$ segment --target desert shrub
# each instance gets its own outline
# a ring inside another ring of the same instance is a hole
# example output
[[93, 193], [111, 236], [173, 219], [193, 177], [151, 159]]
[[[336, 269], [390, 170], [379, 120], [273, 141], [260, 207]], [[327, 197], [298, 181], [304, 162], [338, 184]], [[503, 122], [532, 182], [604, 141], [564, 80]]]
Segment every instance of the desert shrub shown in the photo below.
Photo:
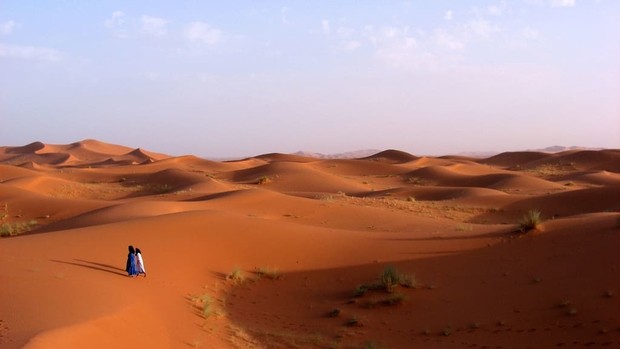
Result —
[[417, 282], [415, 278], [415, 275], [407, 274], [402, 274], [401, 272], [400, 277], [400, 286], [402, 286], [408, 288], [416, 288], [417, 286]]
[[529, 210], [522, 218], [519, 224], [519, 230], [522, 232], [526, 232], [537, 229], [542, 221], [541, 214], [541, 210]]
[[2, 237], [13, 236], [14, 234], [14, 230], [12, 225], [11, 224], [3, 223], [0, 226], [0, 236]]
[[271, 180], [268, 176], [267, 176], [262, 176], [257, 180], [257, 184], [262, 185], [266, 184], [272, 181]]
[[369, 286], [367, 285], [358, 285], [355, 289], [353, 293], [353, 296], [356, 297], [360, 297], [366, 294], [369, 289]]
[[243, 273], [240, 268], [236, 267], [234, 268], [232, 272], [227, 275], [226, 278], [227, 280], [231, 280], [232, 282], [236, 284], [243, 283], [243, 282], [245, 279]]
[[379, 285], [384, 289], [390, 292], [397, 286], [401, 286], [410, 288], [414, 288], [416, 285], [415, 276], [402, 273], [396, 268], [392, 266], [386, 266], [382, 272], [379, 277]]
[[400, 283], [400, 273], [395, 267], [391, 266], [386, 266], [379, 277], [379, 281], [380, 285], [388, 291], [390, 291], [396, 286]]

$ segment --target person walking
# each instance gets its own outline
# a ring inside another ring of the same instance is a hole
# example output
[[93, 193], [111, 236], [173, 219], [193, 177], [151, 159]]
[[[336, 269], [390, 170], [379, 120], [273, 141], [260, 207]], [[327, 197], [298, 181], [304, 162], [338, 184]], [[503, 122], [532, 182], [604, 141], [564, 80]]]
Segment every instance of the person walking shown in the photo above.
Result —
[[141, 251], [139, 248], [136, 248], [136, 254], [135, 252], [136, 260], [136, 267], [137, 275], [144, 274], [144, 277], [146, 277], [146, 273], [142, 256]]
[[129, 245], [128, 248], [129, 251], [126, 264], [126, 270], [128, 274], [128, 276], [133, 277], [134, 277], [138, 274], [136, 266], [136, 254], [135, 256], [136, 251], [132, 245]]

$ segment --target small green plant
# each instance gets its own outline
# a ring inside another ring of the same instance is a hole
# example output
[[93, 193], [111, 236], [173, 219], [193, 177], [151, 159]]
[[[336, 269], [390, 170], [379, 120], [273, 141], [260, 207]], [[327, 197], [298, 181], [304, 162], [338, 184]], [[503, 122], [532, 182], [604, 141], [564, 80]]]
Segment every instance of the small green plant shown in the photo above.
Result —
[[522, 232], [528, 232], [537, 229], [542, 221], [541, 214], [541, 210], [529, 210], [523, 217], [519, 223], [519, 230]]
[[400, 274], [396, 268], [392, 266], [387, 266], [380, 275], [379, 279], [380, 285], [384, 288], [390, 293], [400, 282]]

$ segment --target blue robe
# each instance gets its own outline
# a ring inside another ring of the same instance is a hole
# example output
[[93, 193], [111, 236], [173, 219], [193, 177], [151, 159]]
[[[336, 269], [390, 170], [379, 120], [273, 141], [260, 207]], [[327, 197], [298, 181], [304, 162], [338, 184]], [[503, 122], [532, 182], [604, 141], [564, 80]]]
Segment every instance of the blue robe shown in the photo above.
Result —
[[126, 265], [126, 270], [129, 276], [137, 275], [138, 273], [136, 266], [136, 259], [134, 254], [129, 252]]

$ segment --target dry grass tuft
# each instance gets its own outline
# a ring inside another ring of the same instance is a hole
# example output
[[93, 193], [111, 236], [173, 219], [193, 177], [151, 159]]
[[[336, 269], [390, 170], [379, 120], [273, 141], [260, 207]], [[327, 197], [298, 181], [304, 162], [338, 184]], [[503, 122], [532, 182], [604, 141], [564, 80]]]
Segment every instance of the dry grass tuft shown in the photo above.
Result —
[[522, 232], [528, 232], [534, 230], [538, 228], [542, 221], [541, 214], [541, 210], [529, 210], [522, 218], [519, 224], [519, 230]]

